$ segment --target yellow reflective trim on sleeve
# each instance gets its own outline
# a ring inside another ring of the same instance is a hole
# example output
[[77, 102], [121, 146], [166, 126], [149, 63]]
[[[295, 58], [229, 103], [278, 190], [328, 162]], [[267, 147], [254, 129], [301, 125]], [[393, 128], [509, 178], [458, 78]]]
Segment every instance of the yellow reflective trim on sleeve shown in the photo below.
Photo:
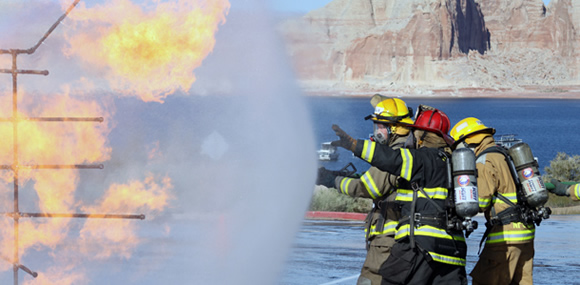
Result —
[[372, 160], [373, 159], [376, 146], [376, 143], [371, 141], [365, 140], [364, 142], [363, 149], [361, 154], [361, 158], [366, 161], [370, 163]]
[[444, 255], [438, 254], [434, 252], [429, 251], [428, 253], [430, 254], [434, 261], [441, 262], [439, 263], [444, 263], [459, 266], [465, 266], [466, 264], [466, 259], [457, 257]]
[[580, 184], [576, 184], [574, 187], [574, 194], [577, 200], [580, 200]]
[[360, 178], [368, 192], [370, 196], [374, 199], [376, 199], [382, 196], [375, 183], [374, 180], [369, 172], [367, 172]]
[[410, 181], [412, 176], [413, 162], [413, 158], [409, 149], [401, 148], [400, 147], [401, 156], [403, 160], [403, 162], [401, 168], [401, 177], [408, 181]]
[[339, 190], [344, 194], [349, 195], [348, 190], [349, 184], [352, 182], [353, 178], [343, 178], [340, 183], [339, 186], [340, 189]]
[[[501, 193], [501, 195], [507, 198], [512, 202], [512, 203], [517, 204], [518, 200], [517, 199], [517, 193], [515, 192], [511, 192], [513, 193]], [[504, 201], [498, 198], [495, 196], [493, 197], [493, 202], [491, 203], [499, 203], [506, 204]]]
[[396, 201], [411, 202], [413, 197], [413, 190], [399, 189], [397, 189], [397, 194], [395, 199]]
[[[371, 229], [370, 236], [383, 235], [390, 235], [394, 236], [395, 234], [395, 230], [398, 224], [398, 222], [396, 221], [390, 221], [384, 225], [383, 231], [380, 232], [376, 230], [376, 225], [371, 226]], [[367, 230], [365, 227], [365, 232], [366, 234]]]
[[487, 208], [490, 204], [491, 200], [492, 201], [491, 197], [486, 199], [480, 198], [478, 200], [480, 209], [481, 208]]

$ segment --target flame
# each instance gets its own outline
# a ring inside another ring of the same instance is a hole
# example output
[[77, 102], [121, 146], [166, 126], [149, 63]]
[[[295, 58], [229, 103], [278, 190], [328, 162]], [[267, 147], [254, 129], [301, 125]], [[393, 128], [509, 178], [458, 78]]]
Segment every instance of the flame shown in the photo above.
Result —
[[[109, 187], [101, 201], [95, 204], [78, 201], [75, 196], [79, 182], [80, 169], [35, 169], [27, 166], [46, 165], [97, 164], [110, 160], [112, 150], [107, 138], [114, 124], [111, 123], [112, 113], [105, 107], [106, 103], [76, 98], [67, 94], [46, 97], [21, 94], [24, 99], [19, 102], [23, 110], [16, 115], [20, 118], [79, 117], [95, 118], [103, 116], [104, 122], [41, 122], [30, 120], [22, 120], [18, 125], [18, 179], [21, 195], [36, 197], [32, 208], [24, 208], [30, 206], [30, 201], [21, 201], [20, 212], [123, 214], [146, 213], [148, 218], [168, 207], [172, 186], [170, 177], [155, 178], [152, 173], [141, 181], [135, 180], [125, 184], [114, 184]], [[139, 242], [136, 232], [138, 220], [111, 219], [88, 219], [83, 221], [80, 240], [72, 255], [101, 259], [116, 256], [128, 259]], [[73, 224], [80, 221], [63, 218], [42, 219], [20, 218], [19, 223], [19, 254], [24, 257], [31, 248], [47, 248], [62, 251], [62, 244], [70, 243], [69, 235]], [[13, 149], [14, 134], [11, 123], [1, 123], [0, 130], [5, 134], [0, 143], [0, 164], [9, 165], [14, 164]], [[38, 278], [34, 284], [74, 284], [83, 276], [76, 272], [66, 273], [55, 268], [47, 270], [51, 277]], [[0, 251], [4, 257], [11, 257], [14, 247], [13, 220], [4, 218], [0, 231]], [[5, 182], [0, 184], [0, 193], [5, 197], [12, 198], [14, 177], [13, 171], [0, 171], [0, 179]], [[12, 199], [4, 199], [1, 204], [3, 212], [11, 212], [13, 208]], [[13, 114], [0, 113], [0, 117], [7, 118]], [[3, 266], [0, 270], [9, 270], [9, 267]], [[35, 195], [26, 194], [33, 190]], [[160, 154], [159, 149], [153, 150]]]
[[149, 146], [148, 149], [148, 157], [149, 161], [157, 160], [162, 158], [163, 156], [163, 155], [160, 150], [159, 141], [156, 141], [156, 142]]
[[[104, 198], [99, 205], [83, 207], [85, 212], [96, 213], [101, 213], [104, 211], [119, 213], [141, 212], [146, 211], [151, 215], [162, 211], [168, 206], [169, 202], [172, 198], [168, 190], [172, 188], [171, 180], [168, 176], [161, 179], [156, 179], [153, 175], [149, 175], [144, 181], [133, 181], [127, 184], [116, 184], [111, 186]], [[99, 249], [89, 255], [94, 257], [92, 258], [99, 259], [109, 258], [113, 254], [126, 258], [130, 258], [132, 252], [135, 247], [139, 243], [139, 239], [135, 232], [136, 221], [132, 220], [114, 220], [90, 219], [85, 223], [81, 233], [81, 238], [85, 244], [91, 244], [91, 246], [84, 246], [83, 250], [89, 250]]]
[[[18, 174], [18, 182], [22, 195], [26, 195], [33, 187], [37, 197], [34, 209], [22, 209], [29, 204], [22, 201], [21, 211], [47, 213], [68, 213], [75, 212], [75, 193], [79, 180], [79, 169], [35, 169], [28, 166], [45, 165], [90, 164], [106, 161], [110, 158], [111, 150], [107, 140], [111, 125], [107, 123], [97, 123], [43, 122], [24, 120], [19, 123], [17, 128], [18, 136], [17, 142], [18, 152], [17, 162], [20, 167]], [[99, 114], [110, 117], [102, 106], [93, 101], [83, 101], [65, 94], [49, 98], [45, 97], [24, 96], [29, 101], [21, 100], [21, 104], [27, 106], [27, 111], [21, 111], [16, 115], [20, 118], [43, 117], [63, 117], [74, 115], [84, 117], [95, 117]], [[69, 219], [20, 219], [20, 231], [19, 238], [20, 252], [25, 254], [27, 249], [39, 245], [54, 247], [67, 235]], [[14, 162], [14, 135], [12, 124], [2, 123], [0, 127], [5, 136], [0, 145], [0, 163], [11, 166]], [[0, 177], [5, 183], [2, 187], [2, 193], [11, 193], [14, 174], [10, 171], [3, 171]], [[13, 230], [11, 226], [2, 228], [2, 252], [10, 252], [13, 246], [4, 238], [13, 235], [6, 233]], [[5, 201], [2, 208], [6, 211], [12, 211], [11, 201]], [[0, 114], [1, 117], [9, 117], [13, 114]]]
[[[89, 89], [101, 88], [100, 80], [105, 79], [111, 88], [128, 95], [136, 96], [147, 102], [161, 102], [169, 95], [179, 91], [187, 92], [196, 79], [194, 71], [213, 50], [218, 26], [224, 23], [230, 6], [228, 0], [215, 0], [203, 2], [184, 0], [162, 2], [158, 0], [144, 1], [139, 6], [128, 0], [119, 0], [88, 7], [82, 1], [66, 19], [68, 45], [65, 54], [79, 57], [88, 69], [99, 75], [97, 79], [87, 76], [61, 87], [63, 94], [37, 95], [27, 93], [21, 83], [18, 94], [18, 111], [13, 115], [9, 93], [1, 98], [0, 118], [75, 117], [104, 117], [104, 122], [47, 122], [31, 120], [21, 120], [16, 124], [0, 121], [0, 132], [4, 135], [0, 142], [0, 164], [7, 166], [0, 174], [0, 195], [5, 198], [0, 201], [2, 211], [10, 214], [13, 210], [12, 193], [16, 176], [23, 198], [18, 212], [121, 214], [146, 213], [148, 219], [165, 210], [173, 199], [171, 178], [149, 173], [145, 178], [103, 186], [108, 189], [98, 202], [79, 201], [76, 197], [81, 178], [79, 169], [34, 169], [34, 165], [60, 165], [101, 164], [111, 159], [112, 149], [107, 138], [115, 125], [112, 119], [115, 113], [106, 99], [93, 100], [72, 95], [67, 91], [81, 85]], [[19, 256], [24, 257], [32, 249], [46, 249], [74, 252], [68, 258], [103, 259], [115, 256], [128, 259], [140, 240], [136, 232], [139, 220], [114, 219], [19, 218], [18, 244]], [[38, 278], [26, 284], [76, 284], [86, 282], [85, 274], [78, 269], [79, 263], [70, 261], [66, 266], [56, 266], [41, 272]], [[0, 223], [0, 254], [11, 259], [14, 248], [14, 219], [2, 219]], [[164, 158], [157, 141], [149, 148], [148, 159], [159, 161]], [[80, 223], [80, 241], [70, 241], [71, 228]], [[0, 271], [12, 270], [10, 262], [0, 262]], [[5, 57], [0, 57], [0, 67], [5, 68], [11, 62]], [[15, 164], [19, 165], [18, 172], [9, 168]]]
[[128, 0], [118, 0], [88, 8], [83, 3], [70, 17], [79, 28], [68, 36], [69, 46], [65, 52], [69, 55], [77, 55], [88, 64], [87, 68], [102, 70], [110, 86], [117, 91], [139, 97], [145, 101], [163, 102], [165, 97], [179, 90], [187, 92], [196, 79], [194, 71], [211, 52], [215, 44], [215, 34], [219, 25], [224, 23], [230, 6], [227, 0], [198, 1], [186, 0], [162, 2], [155, 1], [153, 7], [148, 8], [135, 4]]

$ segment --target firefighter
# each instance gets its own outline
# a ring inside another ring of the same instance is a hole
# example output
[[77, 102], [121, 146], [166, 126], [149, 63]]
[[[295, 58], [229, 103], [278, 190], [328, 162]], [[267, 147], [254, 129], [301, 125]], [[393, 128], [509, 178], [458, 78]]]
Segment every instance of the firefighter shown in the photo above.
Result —
[[569, 185], [565, 184], [560, 181], [556, 179], [552, 179], [551, 182], [556, 187], [548, 189], [550, 192], [559, 196], [565, 196], [570, 197], [571, 200], [576, 201], [580, 201], [580, 184]]
[[340, 139], [332, 144], [350, 150], [357, 156], [367, 161], [377, 168], [402, 178], [397, 188], [396, 202], [401, 208], [401, 217], [398, 222], [395, 234], [395, 243], [387, 260], [381, 267], [380, 272], [383, 278], [382, 284], [467, 284], [465, 261], [467, 248], [462, 230], [447, 228], [448, 213], [447, 209], [449, 196], [449, 179], [448, 162], [453, 140], [447, 135], [450, 125], [447, 115], [438, 109], [419, 107], [414, 124], [410, 126], [415, 142], [409, 147], [397, 149], [368, 140], [355, 140], [334, 124], [333, 128]]
[[[373, 208], [368, 215], [365, 221], [365, 239], [367, 251], [367, 255], [356, 285], [380, 285], [382, 280], [379, 270], [382, 264], [386, 261], [395, 242], [395, 229], [400, 213], [394, 202], [399, 177], [380, 170], [372, 166], [358, 178], [354, 178], [334, 175], [324, 168], [319, 169], [319, 178], [325, 177], [323, 184], [330, 188], [336, 188], [338, 192], [352, 197], [369, 198], [373, 200]], [[412, 110], [408, 108], [404, 101], [397, 98], [389, 98], [377, 94], [371, 99], [371, 103], [375, 109], [374, 113], [366, 117], [365, 120], [371, 119], [373, 123], [373, 140], [380, 144], [389, 146], [395, 149], [401, 148], [406, 141], [410, 132], [408, 125], [413, 123], [412, 116]]]
[[457, 123], [452, 129], [450, 134], [454, 139], [456, 148], [466, 147], [473, 150], [477, 157], [476, 164], [478, 175], [477, 179], [480, 211], [484, 213], [486, 220], [486, 231], [481, 242], [486, 241], [478, 261], [470, 274], [474, 285], [483, 284], [533, 284], [533, 275], [534, 240], [535, 228], [534, 224], [523, 223], [517, 209], [517, 189], [504, 154], [496, 152], [487, 152], [482, 155], [484, 150], [497, 146], [493, 137], [495, 129], [485, 126], [478, 118], [468, 117]]

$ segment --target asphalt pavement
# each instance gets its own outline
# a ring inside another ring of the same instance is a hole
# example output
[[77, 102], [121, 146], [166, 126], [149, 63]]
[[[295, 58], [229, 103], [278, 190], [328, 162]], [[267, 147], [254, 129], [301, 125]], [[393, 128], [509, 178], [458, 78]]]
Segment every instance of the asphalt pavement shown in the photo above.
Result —
[[[366, 250], [364, 246], [364, 230], [362, 222], [305, 220], [300, 231], [297, 235], [280, 281], [279, 285], [302, 285], [306, 284], [319, 285], [342, 284], [355, 284], [366, 254]], [[570, 284], [580, 284], [580, 245], [579, 241], [580, 227], [580, 215], [558, 216], [553, 215], [548, 219], [543, 221], [536, 230], [534, 272], [534, 285]], [[478, 258], [479, 243], [484, 231], [484, 218], [478, 215], [475, 219], [481, 226], [467, 238], [468, 250], [466, 269], [468, 273], [472, 270]]]

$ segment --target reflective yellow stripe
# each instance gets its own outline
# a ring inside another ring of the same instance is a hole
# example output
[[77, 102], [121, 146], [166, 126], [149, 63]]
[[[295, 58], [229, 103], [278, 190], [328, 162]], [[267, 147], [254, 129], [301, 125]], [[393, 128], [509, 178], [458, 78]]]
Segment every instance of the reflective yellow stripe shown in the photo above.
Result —
[[[503, 196], [512, 202], [512, 203], [517, 204], [517, 193], [513, 192], [514, 193], [501, 193], [502, 197]], [[507, 204], [502, 200], [500, 199], [495, 196], [493, 198], [493, 203], [500, 203]]]
[[462, 258], [451, 256], [443, 255], [432, 252], [429, 251], [429, 253], [433, 259], [435, 261], [448, 264], [460, 266], [465, 266], [466, 264], [466, 260]]
[[535, 228], [530, 229], [507, 231], [493, 233], [489, 233], [486, 243], [490, 244], [508, 242], [513, 242], [526, 241], [533, 240], [535, 235]]
[[365, 186], [366, 189], [370, 196], [374, 199], [376, 199], [382, 196], [382, 195], [379, 191], [374, 181], [374, 180], [369, 172], [366, 172], [361, 178], [361, 180]]
[[[447, 198], [448, 194], [448, 189], [440, 187], [436, 187], [438, 188], [424, 188], [425, 191], [429, 197], [426, 197], [420, 190], [418, 193], [418, 197], [421, 198], [427, 198], [444, 200]], [[413, 190], [401, 189], [397, 189], [397, 193], [396, 200], [399, 201], [408, 202], [412, 201], [413, 195]]]
[[[380, 232], [376, 231], [376, 225], [371, 226], [371, 231], [370, 236], [377, 235], [395, 235], [395, 230], [398, 224], [398, 222], [394, 221], [390, 221], [384, 225], [383, 231]], [[367, 229], [365, 229], [365, 234], [367, 231]]]
[[478, 200], [479, 202], [479, 207], [482, 208], [486, 208], [490, 205], [491, 199], [492, 201], [491, 197], [489, 198], [484, 199], [480, 197]]
[[406, 180], [409, 181], [411, 180], [413, 164], [413, 158], [409, 150], [404, 148], [400, 148], [401, 155], [403, 160], [403, 163], [401, 167], [401, 174], [400, 176]]
[[413, 190], [405, 189], [396, 189], [397, 192], [395, 200], [400, 201], [411, 202], [412, 200], [412, 196]]
[[[414, 231], [414, 236], [425, 236], [437, 238], [461, 241], [465, 241], [465, 238], [461, 236], [453, 236], [447, 233], [445, 230], [426, 225], [418, 227]], [[400, 227], [396, 231], [395, 239], [399, 240], [406, 237], [410, 235], [410, 226], [411, 225], [407, 224]]]
[[352, 181], [354, 179], [350, 178], [343, 178], [340, 183], [339, 185], [340, 189], [339, 190], [344, 194], [349, 195], [348, 190], [349, 185]]
[[579, 201], [580, 199], [580, 184], [576, 184], [574, 187], [574, 194]]
[[361, 155], [361, 157], [362, 159], [368, 161], [366, 162], [371, 162], [374, 156], [375, 149], [376, 147], [376, 143], [371, 141], [365, 140], [364, 142], [363, 149]]

